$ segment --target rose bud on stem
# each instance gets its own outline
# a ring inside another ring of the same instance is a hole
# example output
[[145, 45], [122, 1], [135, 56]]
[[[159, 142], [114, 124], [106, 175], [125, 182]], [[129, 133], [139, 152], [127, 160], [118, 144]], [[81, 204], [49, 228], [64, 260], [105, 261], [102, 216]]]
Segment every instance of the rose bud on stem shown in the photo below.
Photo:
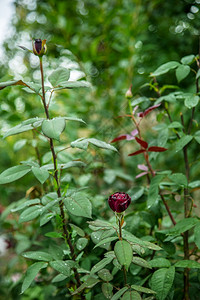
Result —
[[[116, 192], [109, 197], [108, 202], [108, 203], [110, 207], [115, 213], [116, 218], [116, 222], [119, 227], [119, 235], [118, 233], [119, 240], [123, 241], [122, 240], [122, 227], [124, 223], [124, 217], [126, 208], [127, 209], [131, 202], [131, 197], [127, 194], [123, 192]], [[125, 266], [123, 266], [124, 281], [125, 285], [127, 282], [127, 278]]]
[[117, 192], [115, 193], [109, 197], [108, 202], [111, 209], [115, 212], [117, 223], [119, 226], [119, 239], [122, 240], [122, 234], [121, 229], [124, 222], [124, 211], [127, 209], [131, 202], [131, 199], [129, 195], [125, 193], [121, 192]]

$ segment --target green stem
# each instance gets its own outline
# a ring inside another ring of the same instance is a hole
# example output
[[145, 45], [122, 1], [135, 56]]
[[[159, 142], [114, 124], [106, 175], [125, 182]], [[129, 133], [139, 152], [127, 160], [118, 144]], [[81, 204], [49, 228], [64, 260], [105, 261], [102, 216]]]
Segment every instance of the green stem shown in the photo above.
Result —
[[[119, 231], [119, 240], [123, 241], [122, 240], [122, 226], [121, 226], [124, 216], [122, 215], [118, 215], [118, 219]], [[127, 273], [125, 267], [126, 266], [123, 266], [122, 270], [123, 268], [124, 283], [126, 286], [127, 282]]]
[[[65, 219], [64, 205], [62, 199], [59, 201], [59, 205], [62, 222], [63, 233], [64, 237], [68, 244], [70, 249], [72, 260], [76, 261], [76, 256], [75, 251], [73, 245], [71, 241], [70, 235], [68, 231]], [[51, 137], [49, 140], [50, 145], [50, 149], [52, 154], [54, 169], [54, 177], [56, 184], [57, 194], [58, 198], [61, 198], [62, 196], [60, 185], [58, 177], [57, 160], [57, 159], [54, 147], [53, 139]], [[48, 108], [46, 104], [45, 97], [44, 78], [43, 65], [42, 60], [42, 56], [40, 59], [40, 70], [41, 74], [42, 90], [42, 100], [46, 116], [46, 117], [49, 121], [50, 118]], [[75, 276], [77, 283], [78, 288], [81, 284], [80, 278], [79, 274], [75, 268], [73, 269]]]

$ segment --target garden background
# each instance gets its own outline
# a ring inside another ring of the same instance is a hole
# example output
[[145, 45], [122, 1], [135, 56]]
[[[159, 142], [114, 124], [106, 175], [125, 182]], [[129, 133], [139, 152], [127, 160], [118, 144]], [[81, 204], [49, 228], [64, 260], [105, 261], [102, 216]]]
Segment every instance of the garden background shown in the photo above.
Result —
[[[32, 49], [32, 39], [47, 39], [47, 55], [43, 58], [44, 72], [47, 77], [56, 69], [61, 67], [70, 69], [70, 80], [85, 80], [92, 85], [88, 88], [62, 90], [58, 95], [53, 96], [50, 111], [55, 118], [64, 115], [84, 119], [86, 126], [77, 122], [66, 122], [66, 128], [61, 137], [62, 144], [66, 145], [79, 138], [96, 138], [109, 144], [115, 137], [124, 136], [113, 144], [119, 152], [114, 152], [92, 146], [85, 151], [72, 149], [60, 152], [59, 160], [63, 163], [70, 161], [83, 161], [85, 168], [73, 168], [64, 174], [62, 181], [65, 186], [82, 189], [86, 187], [92, 206], [92, 217], [90, 221], [98, 219], [110, 220], [114, 216], [107, 202], [108, 197], [115, 192], [121, 191], [128, 193], [132, 198], [132, 203], [126, 214], [126, 229], [138, 237], [149, 235], [155, 237], [155, 230], [171, 229], [174, 224], [159, 201], [152, 206], [147, 205], [149, 182], [147, 176], [137, 176], [143, 171], [151, 172], [146, 167], [143, 155], [134, 156], [127, 155], [138, 150], [142, 143], [136, 143], [135, 139], [127, 138], [135, 128], [130, 116], [130, 105], [133, 109], [138, 105], [135, 115], [155, 105], [156, 99], [170, 95], [173, 99], [167, 99], [165, 105], [154, 108], [145, 115], [141, 123], [142, 140], [148, 141], [151, 146], [164, 147], [169, 150], [163, 153], [153, 153], [150, 157], [155, 172], [170, 170], [176, 174], [185, 173], [184, 155], [177, 150], [177, 146], [173, 142], [182, 125], [191, 126], [194, 133], [199, 131], [198, 107], [190, 125], [191, 111], [196, 104], [183, 105], [183, 101], [177, 101], [175, 92], [183, 91], [187, 94], [199, 96], [198, 81], [192, 71], [182, 78], [180, 74], [175, 73], [175, 66], [166, 68], [163, 73], [156, 72], [159, 66], [172, 61], [180, 62], [183, 57], [190, 57], [191, 69], [198, 70], [195, 65], [195, 56], [198, 63], [199, 43], [200, 1], [180, 0], [176, 2], [157, 0], [148, 1], [132, 0], [84, 0], [67, 1], [43, 0], [17, 0], [13, 2], [14, 12], [8, 34], [3, 44], [4, 54], [0, 64], [0, 81], [21, 80], [40, 83], [39, 58], [24, 50], [20, 46]], [[17, 181], [0, 185], [0, 199], [1, 224], [0, 233], [7, 241], [9, 248], [2, 254], [0, 266], [0, 299], [62, 299], [62, 294], [56, 293], [54, 286], [47, 284], [42, 292], [40, 283], [35, 289], [27, 289], [25, 294], [19, 296], [22, 282], [20, 278], [27, 268], [27, 261], [22, 255], [25, 251], [37, 249], [43, 241], [43, 236], [50, 231], [48, 224], [39, 228], [37, 221], [19, 224], [17, 215], [10, 213], [14, 203], [18, 200], [40, 198], [43, 193], [40, 182], [30, 173]], [[40, 100], [33, 94], [27, 93], [19, 86], [3, 88], [0, 93], [0, 130], [2, 137], [10, 128], [34, 116], [43, 117]], [[0, 172], [38, 156], [45, 163], [49, 162], [50, 152], [42, 137], [38, 142], [34, 132], [26, 132], [0, 139]], [[87, 259], [83, 260], [81, 265], [82, 269], [89, 269], [103, 257], [104, 248], [93, 250], [96, 240], [89, 230], [87, 220], [70, 214], [70, 221], [84, 229], [87, 234], [88, 244], [86, 250]], [[166, 198], [169, 206], [177, 223], [184, 216], [183, 186], [175, 181], [177, 185], [172, 190], [164, 185], [159, 188], [170, 191]], [[190, 169], [190, 182], [198, 181], [200, 164], [198, 132], [196, 142], [191, 144], [188, 156]], [[193, 216], [197, 221], [200, 217], [199, 184], [191, 186]], [[190, 299], [198, 299], [200, 273], [196, 268]], [[167, 113], [181, 125], [171, 126], [172, 134], [166, 125], [171, 124], [165, 120]], [[177, 299], [178, 291], [173, 294], [168, 293], [155, 299]], [[99, 289], [87, 299], [104, 299]], [[131, 274], [141, 279], [144, 274], [139, 274], [140, 270], [135, 269]], [[190, 250], [195, 247], [193, 233], [191, 231]], [[167, 259], [178, 259], [169, 250]], [[131, 99], [125, 94], [131, 86]], [[41, 147], [38, 155], [37, 150], [36, 144]], [[173, 286], [179, 286], [179, 279]], [[159, 77], [149, 75], [153, 73]]]

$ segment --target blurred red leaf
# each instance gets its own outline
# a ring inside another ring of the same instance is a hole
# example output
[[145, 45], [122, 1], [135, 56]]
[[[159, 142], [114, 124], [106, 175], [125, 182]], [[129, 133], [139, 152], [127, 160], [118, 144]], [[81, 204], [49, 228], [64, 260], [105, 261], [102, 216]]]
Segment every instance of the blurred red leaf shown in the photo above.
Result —
[[142, 118], [144, 117], [153, 110], [160, 106], [162, 104], [158, 104], [153, 106], [152, 106], [147, 109], [143, 112], [138, 113], [138, 116]]
[[110, 143], [117, 142], [115, 141], [125, 140], [125, 139], [129, 141], [130, 140], [131, 140], [135, 139], [135, 135], [138, 134], [138, 130], [136, 129], [134, 130], [129, 134], [127, 134], [121, 135], [113, 139]]
[[122, 135], [120, 136], [119, 136], [113, 139], [110, 143], [117, 142], [115, 141], [125, 140], [127, 136], [128, 135]]
[[148, 143], [136, 137], [135, 140], [136, 138], [137, 143], [141, 145], [143, 148], [147, 149], [148, 145]]
[[162, 147], [152, 146], [153, 147], [149, 147], [148, 151], [151, 152], [163, 152], [167, 150], [169, 149], [167, 149]]
[[132, 156], [137, 155], [146, 151], [145, 149], [141, 149], [139, 150], [128, 155], [128, 156]]

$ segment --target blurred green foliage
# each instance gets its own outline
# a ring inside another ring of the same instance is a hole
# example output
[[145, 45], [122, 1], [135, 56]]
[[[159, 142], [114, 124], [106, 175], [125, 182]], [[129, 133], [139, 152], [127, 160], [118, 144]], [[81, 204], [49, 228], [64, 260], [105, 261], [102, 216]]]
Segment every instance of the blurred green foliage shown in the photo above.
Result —
[[[140, 89], [141, 85], [147, 82], [149, 74], [161, 64], [171, 60], [178, 60], [185, 55], [198, 53], [198, 25], [200, 21], [199, 6], [198, 0], [196, 2], [188, 0], [180, 1], [178, 5], [165, 1], [114, 0], [104, 1], [79, 0], [73, 1], [32, 1], [18, 0], [14, 2], [16, 12], [13, 18], [13, 35], [5, 41], [6, 58], [2, 65], [0, 72], [2, 76], [1, 81], [5, 81], [13, 75], [17, 79], [22, 75], [28, 81], [40, 81], [40, 76], [38, 70], [38, 63], [32, 55], [19, 49], [19, 44], [31, 49], [31, 38], [38, 38], [47, 39], [48, 49], [48, 57], [45, 62], [45, 73], [49, 74], [49, 69], [55, 68], [61, 65], [72, 69], [74, 76], [84, 76], [94, 85], [92, 90], [71, 91], [61, 94], [52, 107], [53, 114], [75, 115], [84, 119], [89, 125], [89, 130], [82, 129], [77, 133], [78, 125], [69, 125], [70, 139], [86, 135], [91, 135], [109, 142], [119, 133], [128, 132], [132, 129], [129, 122], [117, 116], [124, 115], [127, 111], [127, 102], [124, 96], [129, 86], [133, 83], [133, 93], [135, 97], [142, 96], [156, 96], [147, 88]], [[40, 115], [41, 111], [39, 100], [35, 96], [29, 97], [15, 88], [10, 94], [10, 89], [1, 92], [1, 130], [8, 125], [12, 126], [22, 119], [26, 119], [31, 116]], [[1, 148], [5, 157], [1, 170], [10, 165], [15, 156]], [[189, 90], [192, 82], [192, 78], [182, 82], [181, 86]], [[165, 84], [171, 84], [175, 79], [171, 72], [165, 79]], [[121, 156], [113, 162], [118, 167], [126, 164]], [[129, 168], [125, 168], [127, 173], [134, 174]], [[10, 144], [16, 142], [15, 138], [10, 138]], [[97, 155], [96, 160], [101, 162], [101, 158]], [[7, 141], [2, 143], [6, 147]], [[127, 166], [131, 164], [130, 159]], [[144, 104], [142, 108], [146, 108]]]

